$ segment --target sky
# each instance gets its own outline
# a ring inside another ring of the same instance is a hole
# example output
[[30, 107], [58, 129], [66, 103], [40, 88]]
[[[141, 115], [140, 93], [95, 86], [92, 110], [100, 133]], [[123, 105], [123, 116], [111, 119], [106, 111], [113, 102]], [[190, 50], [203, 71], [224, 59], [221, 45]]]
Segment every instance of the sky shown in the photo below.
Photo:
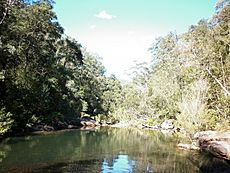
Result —
[[130, 69], [135, 66], [136, 63], [151, 62], [151, 55], [148, 50], [157, 37], [164, 36], [170, 32], [175, 32], [179, 34], [187, 31], [190, 25], [195, 25], [201, 19], [206, 19], [212, 16], [216, 0], [56, 0], [56, 4], [54, 6], [54, 10], [57, 14], [58, 20], [64, 29], [66, 34], [74, 38], [85, 48], [89, 51], [96, 54], [102, 58], [101, 60], [107, 71], [106, 75], [115, 74], [118, 79], [127, 80], [130, 78]]

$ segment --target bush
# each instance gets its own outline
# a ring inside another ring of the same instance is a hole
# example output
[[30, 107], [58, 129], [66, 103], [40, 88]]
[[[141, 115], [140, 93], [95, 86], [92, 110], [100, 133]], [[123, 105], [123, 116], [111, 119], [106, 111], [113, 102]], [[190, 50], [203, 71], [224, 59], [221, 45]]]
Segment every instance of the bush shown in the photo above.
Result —
[[12, 128], [14, 121], [12, 118], [12, 114], [10, 112], [6, 112], [5, 108], [1, 108], [0, 113], [0, 135], [2, 135], [9, 131], [10, 131], [11, 127]]

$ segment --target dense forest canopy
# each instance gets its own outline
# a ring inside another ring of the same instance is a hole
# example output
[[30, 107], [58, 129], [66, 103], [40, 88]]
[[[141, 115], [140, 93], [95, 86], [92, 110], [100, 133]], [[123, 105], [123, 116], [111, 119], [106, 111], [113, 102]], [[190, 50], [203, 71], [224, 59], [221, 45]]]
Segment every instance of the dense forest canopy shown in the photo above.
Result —
[[190, 132], [202, 129], [218, 129], [229, 128], [230, 124], [230, 32], [230, 5], [229, 0], [221, 0], [216, 3], [216, 13], [208, 20], [201, 20], [197, 25], [191, 26], [188, 32], [179, 35], [173, 32], [156, 40], [150, 47], [153, 60], [150, 68], [142, 68], [141, 72], [137, 73], [131, 82], [127, 84], [123, 84], [113, 75], [108, 78], [105, 74], [105, 68], [101, 63], [99, 57], [86, 51], [76, 40], [65, 35], [64, 30], [59, 23], [53, 9], [53, 2], [49, 0], [0, 0], [0, 7], [0, 135], [8, 132], [23, 131], [30, 128], [35, 124], [43, 122], [51, 125], [55, 121], [63, 121], [87, 115], [95, 117], [100, 120], [104, 119], [111, 120], [137, 122], [155, 124], [172, 118], [180, 129]]
[[84, 114], [94, 115], [103, 114], [107, 114], [113, 103], [113, 99], [110, 95], [120, 89], [120, 83], [113, 77], [105, 77], [104, 72], [106, 71], [97, 56], [92, 55], [81, 48], [81, 44], [65, 35], [63, 29], [58, 22], [55, 14], [52, 9], [52, 2], [41, 0], [33, 1], [11, 0], [3, 0], [0, 5], [1, 9], [0, 40], [0, 80], [1, 86], [0, 99], [0, 131], [2, 134], [10, 130], [17, 131], [21, 131], [32, 126], [34, 123], [43, 122], [50, 123], [56, 119], [63, 120], [66, 118], [72, 118], [79, 117]]

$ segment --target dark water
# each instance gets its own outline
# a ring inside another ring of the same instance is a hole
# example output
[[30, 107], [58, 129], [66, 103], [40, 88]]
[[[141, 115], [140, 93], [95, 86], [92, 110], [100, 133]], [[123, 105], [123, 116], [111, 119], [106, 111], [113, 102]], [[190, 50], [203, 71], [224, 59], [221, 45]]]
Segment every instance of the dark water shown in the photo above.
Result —
[[0, 172], [13, 172], [11, 173], [30, 172], [38, 173], [45, 172], [70, 173], [140, 173], [200, 173], [200, 163], [197, 155], [177, 150], [175, 146], [177, 142], [174, 138], [169, 138], [157, 132], [149, 131], [145, 131], [130, 129], [101, 128], [96, 130], [86, 131], [75, 130], [58, 132], [47, 134], [22, 137], [17, 137], [9, 138], [0, 143]]

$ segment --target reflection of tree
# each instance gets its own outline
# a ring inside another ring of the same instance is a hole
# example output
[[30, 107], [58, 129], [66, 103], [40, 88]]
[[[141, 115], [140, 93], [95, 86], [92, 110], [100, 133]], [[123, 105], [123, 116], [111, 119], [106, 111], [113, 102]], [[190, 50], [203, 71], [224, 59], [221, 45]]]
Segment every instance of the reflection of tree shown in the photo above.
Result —
[[[186, 159], [184, 155], [176, 152], [175, 147], [175, 140], [172, 138], [167, 138], [163, 135], [157, 132], [132, 129], [101, 128], [101, 129], [93, 131], [81, 131], [77, 130], [60, 132], [43, 135], [24, 137], [12, 138], [3, 145], [9, 145], [11, 148], [6, 157], [2, 162], [2, 165], [9, 168], [14, 167], [18, 168], [35, 166], [36, 168], [43, 164], [42, 170], [54, 170], [59, 168], [65, 172], [79, 168], [81, 164], [86, 169], [96, 170], [103, 169], [103, 164], [106, 164], [108, 167], [113, 168], [119, 163], [125, 162], [130, 172], [150, 172], [153, 170], [156, 172], [172, 172], [174, 173], [184, 171], [182, 172], [194, 173], [196, 169], [192, 166], [190, 161]], [[125, 158], [121, 159], [123, 155]]]
[[4, 161], [3, 160], [7, 157], [8, 152], [11, 150], [11, 147], [8, 145], [0, 145], [0, 163]]
[[230, 162], [225, 160], [221, 159], [211, 156], [209, 155], [211, 154], [203, 153], [199, 158], [199, 163], [200, 163], [199, 165], [200, 169], [202, 172], [203, 173], [229, 173], [230, 171]]
[[37, 170], [31, 172], [39, 173], [48, 172], [56, 172], [65, 173], [69, 172], [72, 173], [78, 172], [82, 173], [95, 172], [100, 172], [101, 168], [101, 165], [102, 161], [100, 160], [93, 159], [91, 160], [83, 160], [72, 162], [66, 162], [55, 164], [49, 166], [45, 166], [37, 169]]

